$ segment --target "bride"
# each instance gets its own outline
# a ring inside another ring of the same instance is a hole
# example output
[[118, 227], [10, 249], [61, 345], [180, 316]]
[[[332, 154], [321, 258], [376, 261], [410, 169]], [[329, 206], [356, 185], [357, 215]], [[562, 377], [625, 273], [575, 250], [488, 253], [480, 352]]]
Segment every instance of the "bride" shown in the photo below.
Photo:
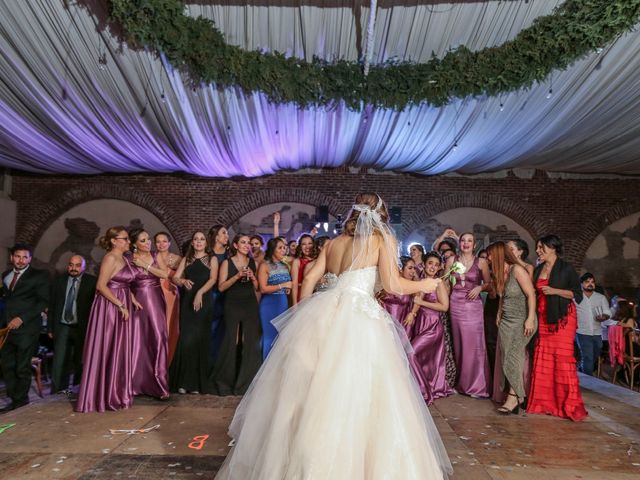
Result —
[[[401, 294], [434, 291], [441, 280], [427, 279], [413, 282], [400, 277], [397, 265], [397, 243], [388, 226], [388, 212], [381, 198], [375, 193], [360, 193], [344, 225], [344, 232], [325, 247], [304, 280], [300, 303], [272, 321], [280, 333], [269, 355], [238, 407], [228, 432], [235, 443], [217, 476], [216, 480], [425, 480], [446, 478], [452, 468], [441, 440], [407, 362], [408, 341], [404, 333], [375, 300], [376, 281], [380, 280], [385, 291]], [[325, 272], [332, 277], [331, 288], [309, 296]]]

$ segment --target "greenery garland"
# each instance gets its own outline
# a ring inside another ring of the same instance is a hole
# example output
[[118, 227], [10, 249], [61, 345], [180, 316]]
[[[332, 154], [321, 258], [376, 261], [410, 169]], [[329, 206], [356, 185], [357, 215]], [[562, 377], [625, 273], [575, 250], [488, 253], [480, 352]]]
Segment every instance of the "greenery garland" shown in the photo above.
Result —
[[186, 16], [184, 2], [179, 0], [109, 0], [111, 18], [123, 29], [128, 44], [135, 48], [143, 46], [163, 53], [174, 66], [186, 70], [194, 83], [213, 83], [220, 87], [238, 86], [245, 93], [261, 91], [274, 103], [294, 102], [302, 107], [314, 105], [331, 105], [343, 100], [351, 109], [360, 109], [363, 104], [399, 109], [424, 102], [437, 106], [445, 105], [453, 98], [483, 95], [493, 96], [531, 86], [535, 82], [541, 82], [555, 69], [564, 69], [578, 59], [611, 42], [634, 27], [640, 16], [640, 0], [567, 0], [551, 14], [537, 18], [530, 27], [523, 30], [512, 40], [501, 45], [474, 52], [463, 46], [448, 52], [442, 59], [435, 57], [425, 63], [418, 64], [406, 62], [372, 65], [368, 76], [364, 77], [361, 64], [342, 60], [332, 63], [316, 58], [309, 62], [274, 52], [247, 51], [226, 43], [222, 34], [211, 20]]

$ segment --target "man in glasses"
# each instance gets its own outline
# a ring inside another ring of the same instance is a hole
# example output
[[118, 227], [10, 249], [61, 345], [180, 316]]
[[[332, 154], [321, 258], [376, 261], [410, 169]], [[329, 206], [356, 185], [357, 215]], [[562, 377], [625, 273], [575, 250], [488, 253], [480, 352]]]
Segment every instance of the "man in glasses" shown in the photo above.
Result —
[[89, 316], [96, 289], [96, 277], [85, 272], [86, 266], [85, 259], [79, 255], [73, 255], [69, 260], [65, 274], [56, 278], [53, 285], [50, 302], [48, 320], [48, 334], [54, 341], [54, 356], [52, 372], [52, 393], [62, 393], [69, 394], [70, 373], [73, 372], [73, 385], [79, 385], [82, 368], [82, 358], [84, 342]]

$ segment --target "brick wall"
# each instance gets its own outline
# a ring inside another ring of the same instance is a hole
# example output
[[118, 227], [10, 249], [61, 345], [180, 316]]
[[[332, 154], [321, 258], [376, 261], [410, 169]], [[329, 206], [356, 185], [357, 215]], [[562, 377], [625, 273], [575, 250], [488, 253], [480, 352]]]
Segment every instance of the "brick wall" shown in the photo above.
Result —
[[438, 176], [430, 177], [385, 173], [368, 173], [364, 170], [342, 168], [333, 170], [286, 173], [255, 179], [221, 180], [178, 175], [107, 175], [82, 177], [68, 176], [42, 176], [14, 173], [11, 196], [17, 203], [16, 239], [35, 244], [48, 226], [59, 216], [70, 208], [91, 199], [116, 198], [132, 202], [148, 209], [163, 221], [177, 240], [184, 241], [195, 228], [207, 228], [216, 223], [228, 224], [261, 205], [286, 201], [328, 206], [331, 214], [346, 213], [357, 191], [376, 191], [392, 206], [402, 206], [403, 231], [409, 232], [421, 224], [424, 219], [452, 208], [473, 207], [490, 209], [508, 216], [528, 230], [534, 238], [546, 233], [556, 233], [565, 240], [567, 259], [579, 267], [587, 249], [597, 235], [609, 224], [640, 209], [640, 179], [632, 177], [606, 178], [588, 177], [565, 179], [548, 177], [542, 170], [522, 179], [510, 172], [502, 178], [495, 176]]

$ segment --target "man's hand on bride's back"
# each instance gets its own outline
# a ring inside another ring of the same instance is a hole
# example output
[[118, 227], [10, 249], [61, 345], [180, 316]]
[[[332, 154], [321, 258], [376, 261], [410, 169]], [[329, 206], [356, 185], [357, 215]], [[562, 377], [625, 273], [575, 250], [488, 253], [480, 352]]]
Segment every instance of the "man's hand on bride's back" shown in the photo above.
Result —
[[421, 291], [425, 293], [429, 293], [435, 291], [442, 281], [441, 279], [437, 278], [425, 278], [427, 279], [420, 280], [420, 281], [422, 285]]

